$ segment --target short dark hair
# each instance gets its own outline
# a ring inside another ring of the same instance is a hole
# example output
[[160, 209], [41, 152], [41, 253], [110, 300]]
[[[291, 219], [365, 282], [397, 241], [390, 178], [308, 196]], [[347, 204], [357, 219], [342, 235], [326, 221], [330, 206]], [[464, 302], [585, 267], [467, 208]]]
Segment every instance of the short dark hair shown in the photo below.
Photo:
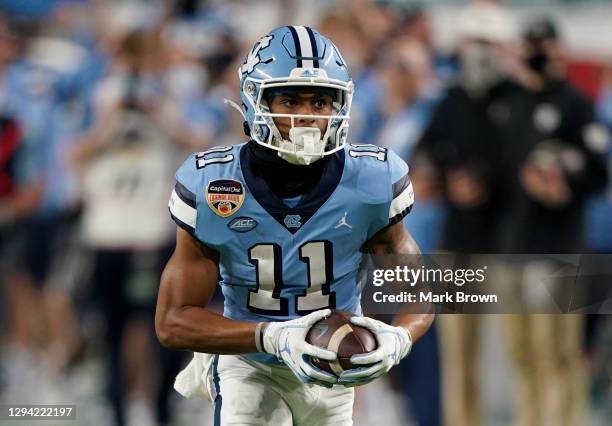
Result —
[[540, 18], [529, 23], [525, 28], [523, 34], [523, 38], [529, 42], [538, 42], [546, 40], [558, 40], [559, 34], [556, 23], [552, 19], [545, 17], [544, 18]]

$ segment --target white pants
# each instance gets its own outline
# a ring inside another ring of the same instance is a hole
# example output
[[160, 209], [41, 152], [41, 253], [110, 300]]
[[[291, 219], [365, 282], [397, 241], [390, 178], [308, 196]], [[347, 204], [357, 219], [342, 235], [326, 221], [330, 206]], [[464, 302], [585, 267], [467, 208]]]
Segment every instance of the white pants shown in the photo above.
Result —
[[315, 426], [352, 426], [352, 414], [354, 395], [354, 389], [341, 386], [330, 388], [314, 385], [306, 385], [299, 381], [287, 367], [269, 365], [245, 360], [239, 356], [229, 355], [217, 355], [213, 365], [213, 381], [216, 393], [215, 404], [215, 425], [250, 426], [298, 426], [302, 425]]

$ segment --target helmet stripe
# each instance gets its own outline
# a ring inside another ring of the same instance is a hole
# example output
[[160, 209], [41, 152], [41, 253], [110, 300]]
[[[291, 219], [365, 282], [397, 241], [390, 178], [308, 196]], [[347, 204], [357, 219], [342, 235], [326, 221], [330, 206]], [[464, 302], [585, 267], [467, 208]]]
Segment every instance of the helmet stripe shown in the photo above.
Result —
[[314, 68], [313, 57], [313, 51], [310, 37], [305, 27], [301, 26], [294, 26], [295, 29], [298, 36], [300, 47], [301, 45], [302, 61], [303, 67], [308, 68]]
[[308, 33], [312, 49], [313, 63], [314, 67], [317, 68], [319, 67], [318, 54], [318, 50], [316, 40], [314, 34], [314, 33], [311, 28], [307, 27], [305, 27]]
[[295, 47], [295, 53], [297, 61], [297, 67], [300, 68], [302, 67], [302, 56], [300, 43], [298, 35], [296, 29], [292, 26], [288, 26], [293, 38]]

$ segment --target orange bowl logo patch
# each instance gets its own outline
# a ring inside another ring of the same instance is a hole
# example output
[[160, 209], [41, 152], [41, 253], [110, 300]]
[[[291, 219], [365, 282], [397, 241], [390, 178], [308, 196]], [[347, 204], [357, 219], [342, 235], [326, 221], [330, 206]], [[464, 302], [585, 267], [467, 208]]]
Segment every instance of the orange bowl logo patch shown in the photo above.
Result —
[[222, 180], [215, 180], [208, 183], [205, 190], [206, 198], [209, 207], [218, 215], [222, 217], [227, 217], [232, 215], [238, 211], [244, 202], [245, 196], [245, 192], [243, 184], [241, 182], [234, 180], [224, 179]]

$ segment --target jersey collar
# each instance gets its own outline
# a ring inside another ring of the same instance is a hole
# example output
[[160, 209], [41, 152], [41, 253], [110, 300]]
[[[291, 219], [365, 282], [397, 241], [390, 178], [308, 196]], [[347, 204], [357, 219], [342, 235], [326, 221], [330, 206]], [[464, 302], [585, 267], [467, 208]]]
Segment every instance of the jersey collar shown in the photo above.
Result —
[[252, 164], [253, 158], [247, 143], [240, 150], [240, 164], [247, 187], [260, 205], [286, 229], [293, 234], [300, 230], [329, 198], [335, 190], [339, 183], [343, 173], [345, 158], [345, 150], [340, 150], [331, 155], [325, 166], [320, 180], [311, 191], [305, 194], [295, 207], [288, 207], [281, 199], [272, 192], [264, 178], [253, 170]]

